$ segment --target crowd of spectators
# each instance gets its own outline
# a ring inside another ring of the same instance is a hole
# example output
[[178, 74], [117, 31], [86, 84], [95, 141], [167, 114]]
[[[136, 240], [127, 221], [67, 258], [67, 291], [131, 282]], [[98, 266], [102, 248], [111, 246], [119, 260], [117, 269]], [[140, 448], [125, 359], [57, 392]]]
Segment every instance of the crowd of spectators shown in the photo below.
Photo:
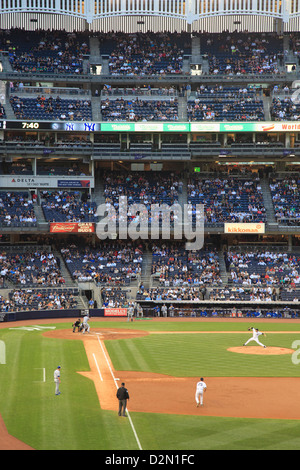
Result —
[[220, 273], [219, 257], [217, 251], [211, 248], [207, 248], [197, 251], [187, 251], [182, 244], [178, 245], [170, 243], [160, 245], [152, 244], [152, 264], [151, 273], [154, 279], [158, 281], [160, 286], [169, 287], [201, 286], [202, 287], [218, 285], [222, 285], [222, 281]]
[[300, 56], [300, 39], [299, 32], [295, 32], [297, 31], [293, 32], [290, 32], [289, 35], [289, 50], [292, 51], [292, 52], [294, 56], [298, 61], [299, 64]]
[[63, 99], [59, 96], [53, 97], [51, 96], [47, 98], [43, 95], [39, 95], [35, 98], [26, 98], [15, 95], [11, 95], [10, 99], [10, 103], [13, 109], [16, 119], [42, 120], [80, 121], [85, 120], [90, 121], [92, 116], [91, 101], [88, 99]]
[[31, 251], [30, 250], [23, 252], [16, 249], [13, 253], [5, 250], [0, 251], [0, 269], [1, 277], [8, 280], [15, 285], [24, 287], [27, 286], [43, 287], [52, 286], [62, 286], [65, 284], [65, 280], [61, 272], [59, 262], [53, 253], [41, 250]]
[[226, 286], [221, 289], [214, 289], [210, 292], [209, 296], [209, 300], [214, 301], [236, 301], [271, 302], [277, 300], [278, 296], [275, 288], [269, 287], [256, 287], [258, 286], [246, 287], [242, 285], [240, 286], [234, 286], [230, 287]]
[[258, 75], [271, 74], [275, 75], [280, 73], [280, 66], [283, 59], [283, 40], [275, 33], [261, 33], [259, 36], [253, 33], [234, 33], [224, 32], [222, 33], [206, 33], [200, 34], [201, 40], [201, 52], [207, 55], [209, 63], [209, 73], [213, 75], [222, 74], [232, 76], [237, 75], [254, 74]]
[[17, 161], [13, 162], [0, 162], [0, 174], [19, 175], [33, 175], [32, 163], [31, 162], [21, 161]]
[[68, 161], [68, 166], [66, 166], [65, 162], [57, 164], [57, 163], [53, 164], [53, 162], [47, 163], [49, 162], [37, 161], [37, 175], [44, 175], [53, 176], [57, 175], [70, 176], [85, 176], [90, 174], [89, 170], [88, 165], [79, 163], [74, 163], [70, 165]]
[[107, 98], [101, 101], [101, 113], [103, 121], [129, 121], [133, 122], [144, 121], [178, 121], [178, 103], [177, 98], [173, 98], [171, 97], [167, 99], [157, 100], [152, 99], [150, 100], [135, 98], [130, 100], [122, 98], [112, 99]]
[[41, 190], [40, 194], [41, 196], [41, 205], [45, 218], [49, 222], [74, 222], [78, 223], [87, 222], [97, 222], [97, 204], [89, 201], [89, 196], [85, 193], [78, 191], [55, 190], [53, 191]]
[[2, 30], [1, 39], [2, 45], [9, 54], [9, 61], [14, 71], [27, 73], [42, 72], [48, 73], [81, 74], [84, 72], [83, 66], [84, 56], [89, 55], [89, 34], [81, 32], [51, 31], [50, 30], [44, 31], [40, 30], [32, 31], [27, 31], [17, 28], [3, 31]]
[[105, 308], [127, 308], [129, 304], [129, 299], [128, 301], [127, 293], [125, 290], [121, 290], [118, 288], [109, 287], [105, 287], [101, 289], [102, 305]]
[[298, 121], [300, 118], [300, 108], [299, 103], [295, 102], [292, 98], [286, 97], [281, 99], [279, 98], [273, 98], [270, 108], [271, 118], [272, 120], [279, 121], [285, 120], [286, 121]]
[[[119, 210], [119, 198], [123, 196], [127, 197], [128, 210], [126, 215], [127, 221], [123, 220], [121, 210], [118, 217], [122, 223], [129, 223], [133, 221], [137, 222], [142, 219], [143, 215], [134, 214], [130, 215], [130, 207], [134, 204], [143, 204], [148, 211], [147, 220], [151, 223], [160, 219], [160, 214], [151, 215], [151, 204], [167, 204], [169, 207], [178, 202], [179, 198], [179, 194], [182, 189], [179, 178], [175, 173], [159, 172], [112, 172], [106, 171], [103, 175], [104, 187], [103, 196], [108, 207], [112, 205], [117, 213]], [[171, 224], [175, 223], [176, 215], [173, 211], [170, 215]]]
[[102, 55], [109, 53], [109, 73], [112, 75], [128, 75], [126, 76], [139, 75], [181, 74], [183, 66], [183, 54], [191, 49], [190, 36], [186, 33], [151, 32], [126, 34], [119, 32], [106, 35], [102, 35], [100, 49]]
[[32, 148], [43, 148], [47, 147], [46, 153], [47, 152], [51, 153], [53, 147], [57, 147], [61, 149], [86, 149], [92, 146], [91, 141], [85, 136], [76, 136], [71, 135], [62, 137], [59, 135], [57, 135], [57, 140], [53, 134], [49, 135], [40, 135], [38, 140], [36, 135], [26, 134], [22, 135], [9, 135], [4, 141], [0, 142], [9, 148], [17, 148], [20, 152], [24, 146]]
[[30, 289], [19, 289], [9, 293], [9, 298], [0, 305], [1, 311], [15, 311], [50, 310], [54, 310], [75, 309], [78, 305], [78, 301], [75, 295], [67, 290], [59, 290], [51, 289], [42, 291], [38, 289], [34, 290]]
[[6, 192], [2, 191], [0, 193], [0, 226], [5, 227], [15, 227], [30, 226], [34, 227], [37, 225], [37, 221], [35, 211], [33, 205], [33, 200], [27, 191], [25, 192], [18, 192], [10, 191]]
[[[252, 304], [248, 306], [242, 306], [237, 309], [231, 305], [227, 308], [225, 305], [213, 307], [209, 306], [203, 306], [195, 304], [190, 304], [183, 302], [174, 303], [174, 305], [167, 303], [164, 305], [168, 308], [167, 315], [169, 317], [185, 317], [214, 318], [218, 317], [225, 318], [239, 317], [248, 318], [299, 318], [299, 310], [296, 308], [285, 307], [279, 308], [273, 308], [262, 303], [259, 304], [259, 308], [255, 308]], [[161, 316], [162, 312], [162, 307], [154, 306], [144, 306], [144, 310], [145, 312], [154, 316]]]
[[283, 178], [272, 177], [269, 182], [276, 220], [281, 224], [295, 226], [299, 225], [300, 209], [300, 174], [296, 174], [291, 176], [287, 176]]
[[296, 287], [300, 285], [300, 254], [281, 251], [264, 250], [258, 248], [245, 251], [236, 250], [232, 249], [225, 253], [225, 261], [228, 272], [231, 279], [231, 283], [237, 286], [248, 287], [254, 286], [259, 287], [285, 287], [289, 286]]
[[[101, 91], [101, 96], [120, 96], [124, 97], [129, 96], [155, 96], [172, 97], [177, 94], [176, 88], [173, 86], [163, 86], [156, 88], [152, 88], [150, 84], [148, 85], [126, 88], [112, 87], [111, 85], [105, 84]], [[96, 94], [99, 95], [99, 92]]]
[[133, 244], [120, 241], [116, 241], [111, 243], [102, 243], [98, 248], [85, 248], [74, 245], [61, 249], [61, 253], [71, 275], [74, 280], [80, 282], [94, 282], [98, 285], [108, 285], [112, 284], [124, 286], [133, 280], [137, 280], [141, 273], [141, 267], [143, 259], [143, 247], [140, 245], [134, 246]]
[[137, 295], [136, 299], [146, 301], [155, 301], [159, 302], [164, 301], [170, 301], [177, 302], [181, 301], [183, 302], [188, 301], [192, 301], [196, 302], [204, 299], [199, 289], [200, 288], [187, 286], [181, 286], [183, 287], [165, 288], [155, 287], [148, 289], [140, 289], [137, 291]]
[[210, 86], [202, 85], [196, 89], [195, 96], [189, 96], [187, 104], [187, 114], [189, 121], [207, 120], [220, 121], [252, 121], [250, 120], [260, 121], [264, 120], [264, 107], [262, 99], [255, 91], [247, 87], [223, 87], [223, 85]]
[[194, 217], [196, 213], [196, 204], [204, 204], [204, 212], [205, 224], [209, 225], [212, 224], [228, 222], [264, 222], [266, 219], [266, 212], [259, 177], [254, 177], [251, 179], [229, 177], [222, 178], [203, 178], [191, 177], [188, 182], [187, 188], [188, 194], [188, 202], [192, 207], [192, 216]]

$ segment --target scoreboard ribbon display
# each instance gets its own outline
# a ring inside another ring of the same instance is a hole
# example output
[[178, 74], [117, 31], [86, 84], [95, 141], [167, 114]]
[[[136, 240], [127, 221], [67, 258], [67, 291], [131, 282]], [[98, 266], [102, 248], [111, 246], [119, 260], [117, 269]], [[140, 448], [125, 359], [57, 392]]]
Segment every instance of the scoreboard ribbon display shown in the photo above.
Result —
[[77, 132], [157, 132], [167, 133], [178, 132], [186, 133], [197, 132], [213, 132], [220, 133], [233, 132], [235, 133], [244, 132], [248, 133], [259, 132], [265, 133], [270, 132], [283, 132], [300, 131], [300, 125], [299, 121], [285, 121], [275, 122], [271, 121], [257, 122], [183, 122], [178, 123], [168, 122], [143, 122], [139, 123], [123, 122], [89, 122], [79, 121], [75, 122], [59, 121], [20, 121], [16, 120], [12, 121], [4, 120], [0, 120], [0, 129], [7, 130], [17, 129], [39, 131], [44, 130]]

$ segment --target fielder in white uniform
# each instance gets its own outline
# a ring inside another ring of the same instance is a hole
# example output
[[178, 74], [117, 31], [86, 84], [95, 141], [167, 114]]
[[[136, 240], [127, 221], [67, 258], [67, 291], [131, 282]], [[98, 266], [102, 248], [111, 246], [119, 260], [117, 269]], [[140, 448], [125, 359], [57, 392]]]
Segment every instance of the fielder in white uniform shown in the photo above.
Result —
[[60, 371], [61, 367], [59, 365], [56, 370], [54, 372], [55, 391], [55, 395], [59, 395], [61, 392], [59, 391], [60, 379]]
[[87, 314], [85, 317], [84, 315], [83, 322], [83, 335], [86, 332], [90, 333], [90, 326], [88, 322], [89, 322], [89, 317]]
[[129, 323], [129, 321], [133, 322], [134, 310], [134, 303], [130, 303], [132, 304], [129, 304], [128, 311], [128, 315], [127, 320]]
[[249, 342], [254, 341], [259, 345], [262, 347], [266, 348], [266, 346], [261, 343], [258, 339], [259, 336], [261, 335], [266, 336], [266, 334], [261, 332], [259, 332], [259, 330], [253, 327], [252, 328], [248, 328], [248, 331], [251, 331], [252, 329], [253, 336], [247, 340], [247, 342], [243, 345], [246, 346]]
[[195, 401], [196, 399], [197, 408], [199, 405], [203, 406], [203, 397], [204, 393], [207, 389], [207, 386], [202, 377], [198, 383], [197, 383], [196, 388]]

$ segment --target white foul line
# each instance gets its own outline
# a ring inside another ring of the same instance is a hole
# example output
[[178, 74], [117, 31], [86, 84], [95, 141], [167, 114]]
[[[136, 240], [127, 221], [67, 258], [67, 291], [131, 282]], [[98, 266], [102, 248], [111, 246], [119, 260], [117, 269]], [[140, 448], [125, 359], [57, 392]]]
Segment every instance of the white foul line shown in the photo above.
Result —
[[99, 376], [100, 376], [101, 381], [103, 381], [103, 376], [102, 378], [101, 372], [99, 367], [94, 353], [93, 352], [94, 361], [95, 361]]
[[[98, 341], [102, 350], [104, 356], [112, 377], [117, 389], [118, 389], [117, 379], [115, 378], [111, 367], [109, 362], [102, 344], [98, 335]], [[142, 450], [142, 448], [138, 437], [134, 426], [129, 413], [128, 409], [127, 408], [127, 413], [131, 427], [138, 445], [139, 449]]]
[[43, 380], [41, 381], [35, 381], [35, 383], [39, 383], [41, 382], [45, 383], [46, 381], [46, 372], [45, 368], [35, 368], [35, 370], [43, 370]]

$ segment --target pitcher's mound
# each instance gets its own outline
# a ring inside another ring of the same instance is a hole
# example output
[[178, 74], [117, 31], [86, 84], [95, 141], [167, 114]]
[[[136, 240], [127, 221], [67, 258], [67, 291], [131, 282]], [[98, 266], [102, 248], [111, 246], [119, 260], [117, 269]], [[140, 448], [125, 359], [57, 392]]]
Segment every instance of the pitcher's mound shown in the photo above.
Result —
[[243, 346], [241, 347], [232, 347], [227, 349], [228, 351], [238, 353], [246, 354], [265, 355], [276, 355], [291, 354], [295, 351], [292, 349], [277, 347], [268, 347], [264, 348], [259, 346]]

